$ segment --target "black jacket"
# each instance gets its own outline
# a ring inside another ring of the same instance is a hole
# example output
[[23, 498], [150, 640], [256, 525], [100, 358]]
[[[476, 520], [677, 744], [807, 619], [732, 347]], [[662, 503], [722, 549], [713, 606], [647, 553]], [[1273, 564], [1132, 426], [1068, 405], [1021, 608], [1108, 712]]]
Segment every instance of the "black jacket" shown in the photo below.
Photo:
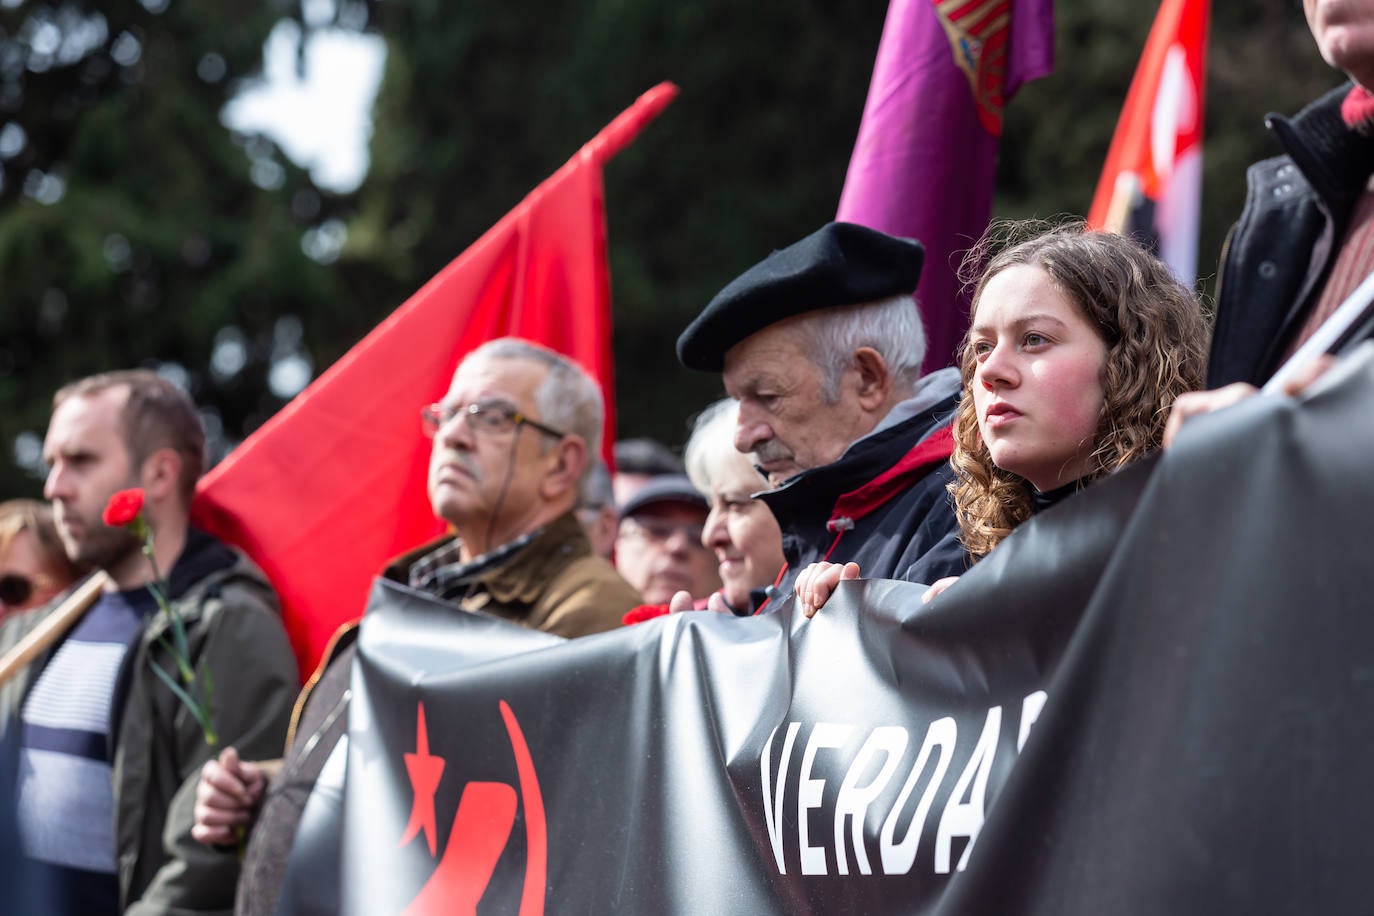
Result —
[[947, 486], [954, 476], [948, 460], [952, 450], [950, 429], [956, 398], [951, 398], [856, 443], [839, 459], [831, 464], [807, 470], [760, 496], [773, 512], [782, 530], [783, 550], [788, 567], [774, 594], [789, 596], [799, 572], [815, 561], [858, 562], [863, 578], [900, 578], [928, 584], [941, 577], [962, 574], [967, 568], [966, 555], [958, 541], [958, 527]]
[[1340, 117], [1340, 105], [1350, 88], [1349, 82], [1314, 102], [1292, 119], [1270, 114], [1265, 122], [1286, 154], [1256, 163], [1247, 171], [1247, 200], [1240, 219], [1232, 229], [1223, 253], [1217, 290], [1216, 317], [1206, 386], [1216, 387], [1240, 380], [1260, 385], [1279, 367], [1280, 358], [1318, 297], [1337, 253], [1348, 221], [1374, 167], [1374, 140], [1350, 131]]

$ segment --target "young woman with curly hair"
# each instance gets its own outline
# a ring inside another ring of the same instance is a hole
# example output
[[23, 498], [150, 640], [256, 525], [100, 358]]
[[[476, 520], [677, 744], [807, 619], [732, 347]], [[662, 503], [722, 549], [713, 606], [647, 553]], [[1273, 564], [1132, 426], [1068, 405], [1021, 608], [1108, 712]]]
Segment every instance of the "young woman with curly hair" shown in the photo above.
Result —
[[[1071, 224], [1045, 230], [1042, 223], [1005, 227], [998, 235], [1009, 242], [988, 261], [974, 291], [969, 332], [959, 354], [964, 390], [954, 422], [956, 480], [951, 487], [963, 543], [973, 561], [984, 556], [1032, 514], [1160, 447], [1173, 400], [1202, 384], [1209, 332], [1196, 296], [1175, 279], [1167, 265], [1128, 238]], [[860, 570], [817, 564], [799, 575], [796, 592], [805, 612], [814, 612], [841, 578], [856, 578]], [[927, 596], [939, 593], [952, 579], [939, 582]]]
[[1168, 414], [1177, 396], [1202, 385], [1208, 330], [1195, 294], [1176, 280], [1166, 264], [1127, 238], [1074, 224], [1042, 232], [1005, 248], [990, 259], [974, 292], [969, 333], [959, 355], [965, 390], [954, 423], [956, 483], [951, 486], [966, 548], [975, 559], [985, 555], [1038, 508], [1092, 483], [1160, 446]]

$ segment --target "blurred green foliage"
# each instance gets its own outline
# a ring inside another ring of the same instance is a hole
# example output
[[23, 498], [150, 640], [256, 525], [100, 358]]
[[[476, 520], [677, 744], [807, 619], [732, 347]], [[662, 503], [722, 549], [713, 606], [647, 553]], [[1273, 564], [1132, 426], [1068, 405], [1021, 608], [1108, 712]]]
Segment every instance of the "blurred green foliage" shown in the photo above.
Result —
[[[41, 486], [33, 456], [53, 390], [66, 380], [103, 369], [149, 364], [182, 375], [201, 404], [222, 452], [285, 403], [269, 381], [286, 360], [321, 371], [477, 237], [636, 96], [664, 78], [681, 85], [680, 99], [606, 170], [621, 433], [682, 442], [691, 413], [721, 392], [718, 378], [678, 368], [672, 346], [679, 331], [718, 289], [773, 248], [788, 244], [834, 215], [886, 11], [885, 1], [739, 4], [715, 0], [668, 4], [638, 0], [553, 0], [537, 5], [481, 0], [456, 5], [438, 0], [251, 0], [231, 5], [165, 0], [3, 0], [0, 14], [0, 496], [35, 494]], [[996, 215], [1011, 217], [1085, 212], [1155, 7], [1108, 0], [1058, 0], [1056, 74], [1022, 89], [1007, 110]], [[226, 100], [262, 70], [262, 42], [284, 16], [309, 27], [365, 28], [384, 37], [389, 54], [374, 113], [370, 172], [360, 189], [344, 196], [322, 191], [266, 137], [233, 135], [218, 119]], [[1292, 111], [1338, 79], [1316, 56], [1298, 7], [1289, 0], [1216, 5], [1210, 52], [1201, 272], [1208, 275], [1243, 195], [1245, 163], [1272, 150], [1260, 119], [1267, 110]], [[320, 226], [348, 229], [341, 249], [307, 255]]]

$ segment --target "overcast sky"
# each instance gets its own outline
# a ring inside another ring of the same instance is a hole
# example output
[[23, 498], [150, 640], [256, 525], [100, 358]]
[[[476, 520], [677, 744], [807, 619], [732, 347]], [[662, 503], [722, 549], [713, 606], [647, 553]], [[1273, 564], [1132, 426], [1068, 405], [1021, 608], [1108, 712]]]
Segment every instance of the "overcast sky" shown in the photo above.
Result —
[[385, 44], [381, 37], [338, 28], [313, 29], [305, 50], [303, 79], [297, 69], [296, 50], [300, 35], [298, 23], [284, 19], [273, 29], [264, 47], [264, 81], [238, 94], [222, 112], [224, 122], [233, 129], [248, 132], [261, 132], [272, 138], [297, 164], [309, 170], [319, 187], [339, 192], [350, 192], [362, 182], [368, 167], [367, 147], [371, 133], [371, 107], [380, 82], [385, 56]]

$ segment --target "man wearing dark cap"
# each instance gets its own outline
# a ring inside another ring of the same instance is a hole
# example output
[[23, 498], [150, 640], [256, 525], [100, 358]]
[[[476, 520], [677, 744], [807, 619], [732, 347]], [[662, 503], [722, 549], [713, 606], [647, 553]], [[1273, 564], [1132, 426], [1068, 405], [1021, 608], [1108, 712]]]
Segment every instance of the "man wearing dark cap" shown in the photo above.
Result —
[[612, 482], [616, 505], [623, 505], [647, 482], [657, 476], [668, 474], [684, 475], [683, 460], [666, 445], [652, 438], [637, 437], [617, 441], [614, 446], [614, 471]]
[[801, 570], [815, 561], [857, 562], [866, 577], [904, 578], [925, 583], [966, 571], [949, 494], [952, 417], [960, 388], [959, 372], [951, 367], [923, 377], [920, 370], [927, 346], [913, 295], [924, 257], [920, 242], [893, 237], [856, 224], [831, 223], [793, 245], [767, 257], [724, 288], [678, 339], [677, 353], [687, 368], [722, 372], [727, 392], [741, 403], [735, 447], [751, 454], [773, 487], [761, 495], [780, 523], [788, 569], [780, 585], [786, 595]]
[[621, 575], [641, 593], [646, 603], [652, 605], [667, 604], [677, 592], [686, 591], [695, 599], [704, 599], [721, 587], [715, 555], [702, 543], [702, 534], [709, 507], [705, 498], [684, 474], [668, 474], [652, 477], [620, 507], [621, 518], [615, 553], [616, 566]]

